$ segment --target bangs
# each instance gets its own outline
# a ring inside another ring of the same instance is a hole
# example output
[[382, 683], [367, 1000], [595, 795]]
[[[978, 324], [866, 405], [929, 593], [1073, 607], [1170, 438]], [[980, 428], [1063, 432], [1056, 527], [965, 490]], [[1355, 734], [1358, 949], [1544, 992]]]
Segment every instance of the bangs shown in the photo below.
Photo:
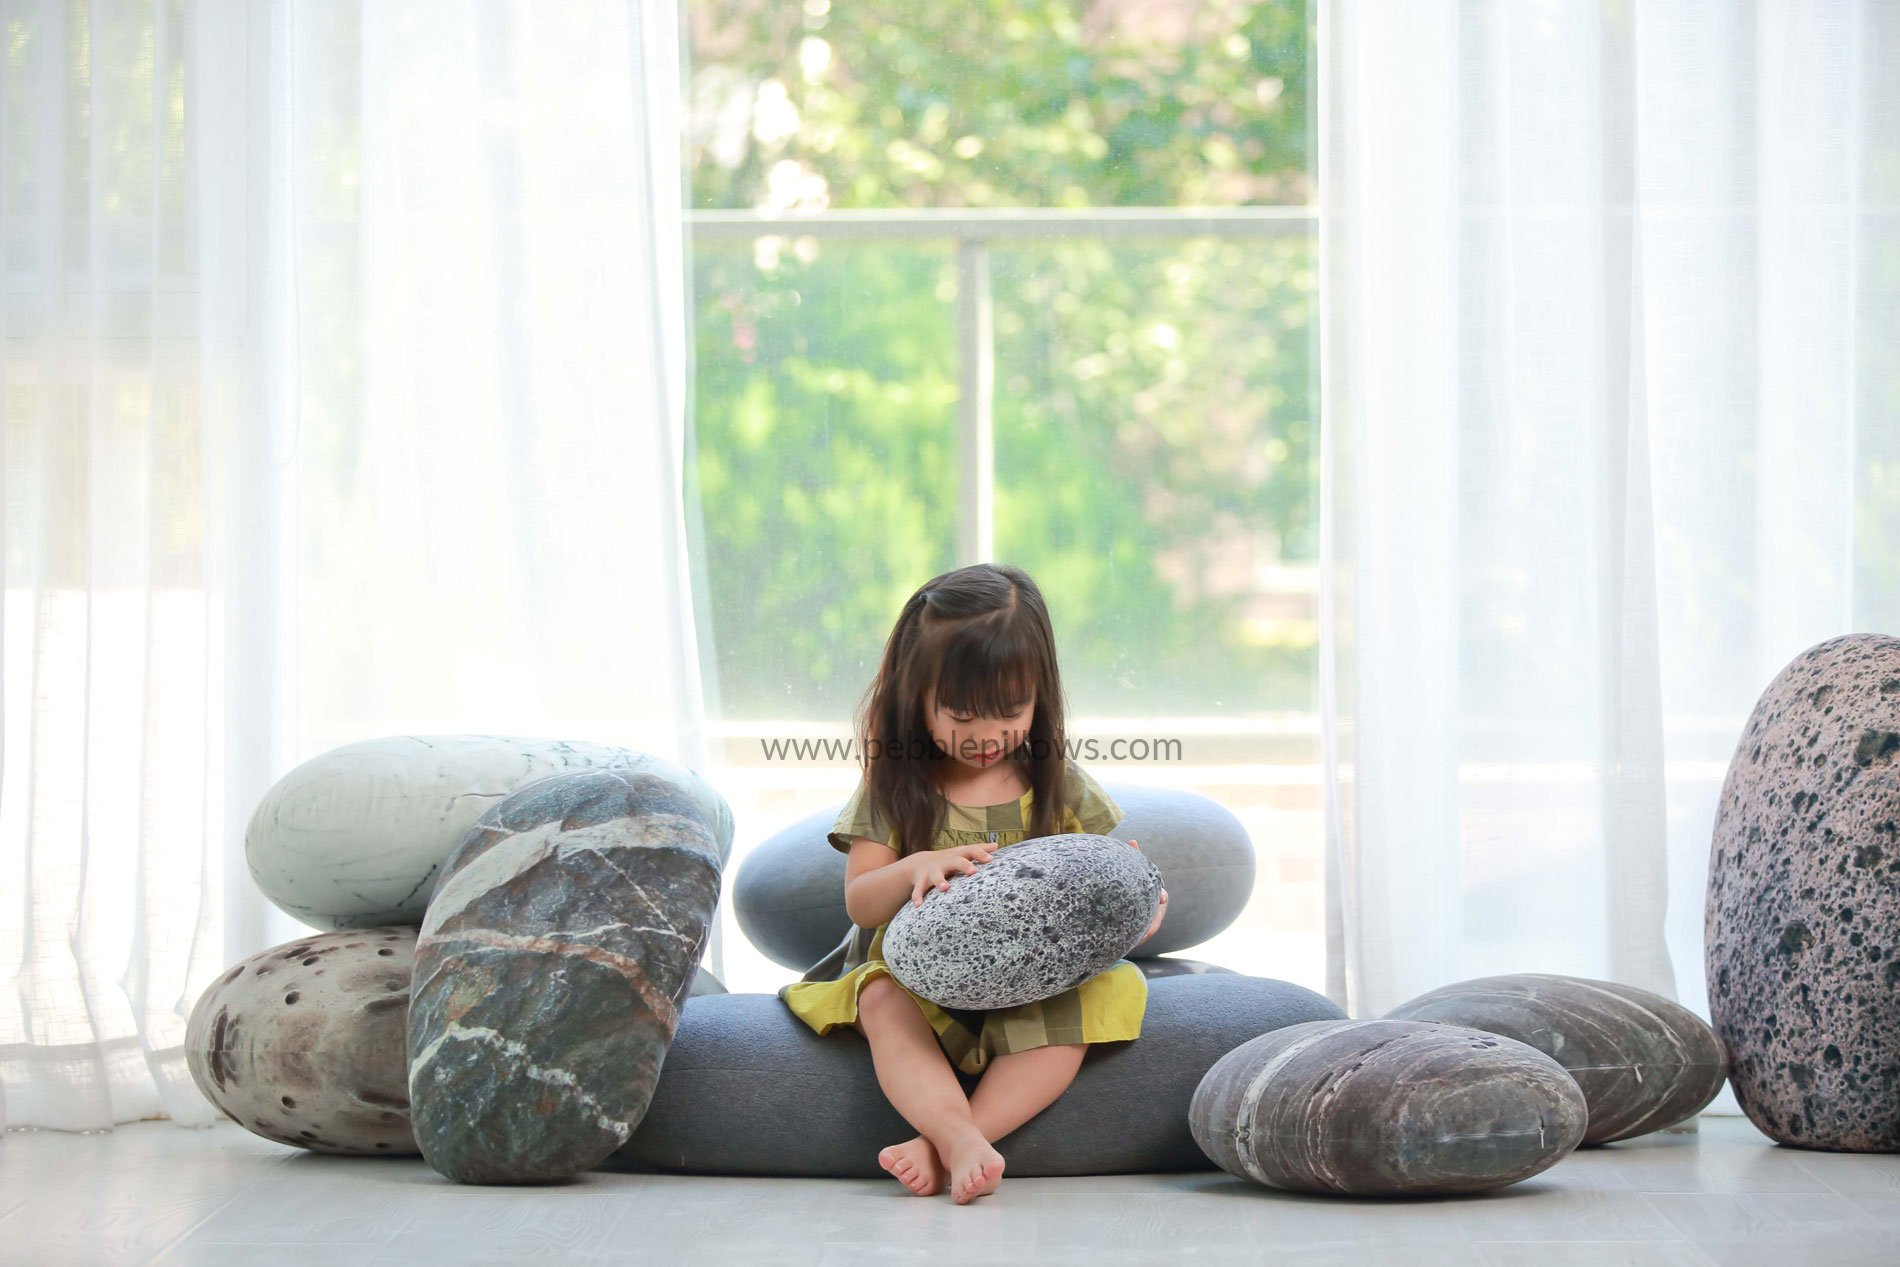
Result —
[[945, 647], [935, 682], [937, 704], [948, 711], [986, 717], [1009, 717], [1029, 703], [1044, 675], [1037, 649], [1016, 629], [1018, 622], [1007, 621], [992, 629], [968, 632]]

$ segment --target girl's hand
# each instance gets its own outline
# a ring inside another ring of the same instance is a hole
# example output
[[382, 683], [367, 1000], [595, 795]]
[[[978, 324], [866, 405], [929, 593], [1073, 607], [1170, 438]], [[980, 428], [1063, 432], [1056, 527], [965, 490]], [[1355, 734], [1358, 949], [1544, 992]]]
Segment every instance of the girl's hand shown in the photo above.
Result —
[[1159, 929], [1165, 916], [1168, 899], [1167, 891], [1164, 887], [1160, 893], [1159, 903], [1157, 911], [1153, 921], [1146, 932], [1137, 944], [1138, 945], [1147, 940]]
[[978, 864], [990, 861], [997, 846], [985, 843], [979, 843], [923, 852], [912, 855], [914, 883], [911, 900], [913, 906], [921, 906], [925, 895], [932, 888], [945, 892], [952, 877], [961, 874], [973, 874]]

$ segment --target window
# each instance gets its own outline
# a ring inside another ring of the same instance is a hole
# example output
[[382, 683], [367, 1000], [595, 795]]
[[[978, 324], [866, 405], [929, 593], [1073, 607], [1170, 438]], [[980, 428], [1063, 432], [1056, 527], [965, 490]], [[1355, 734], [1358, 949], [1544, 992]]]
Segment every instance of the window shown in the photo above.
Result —
[[[798, 816], [839, 802], [857, 777], [849, 761], [766, 762], [761, 739], [793, 733], [843, 737], [897, 610], [915, 584], [959, 563], [996, 558], [1028, 569], [1052, 604], [1076, 737], [1099, 739], [1098, 777], [1201, 790], [1242, 816], [1260, 854], [1255, 901], [1236, 929], [1197, 953], [1242, 969], [1271, 957], [1277, 974], [1318, 986], [1321, 972], [1316, 684], [1317, 438], [1315, 223], [1310, 208], [1309, 16], [1304, 4], [1106, 1], [1029, 6], [1004, 0], [934, 9], [901, 4], [698, 0], [688, 6], [696, 353], [693, 417], [718, 723], [744, 848]], [[1111, 758], [1112, 739], [1180, 739], [1179, 762]], [[729, 938], [733, 989], [765, 988], [786, 976], [768, 965], [749, 981], [742, 937]]]

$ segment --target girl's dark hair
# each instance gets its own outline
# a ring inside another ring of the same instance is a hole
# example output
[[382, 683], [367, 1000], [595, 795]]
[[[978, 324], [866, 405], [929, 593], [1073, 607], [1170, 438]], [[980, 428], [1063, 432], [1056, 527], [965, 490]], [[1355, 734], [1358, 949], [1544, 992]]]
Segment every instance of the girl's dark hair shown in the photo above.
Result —
[[907, 601], [887, 641], [877, 675], [860, 702], [856, 721], [873, 814], [898, 828], [902, 855], [928, 850], [942, 827], [946, 811], [932, 775], [950, 757], [938, 751], [928, 730], [925, 691], [934, 689], [939, 707], [981, 716], [997, 717], [1013, 715], [1034, 693], [1035, 709], [1026, 741], [1004, 758], [1024, 769], [1032, 791], [1029, 837], [1054, 835], [1061, 820], [1066, 768], [1065, 709], [1051, 623], [1039, 588], [1024, 571], [1009, 565], [983, 563], [944, 573], [921, 586]]

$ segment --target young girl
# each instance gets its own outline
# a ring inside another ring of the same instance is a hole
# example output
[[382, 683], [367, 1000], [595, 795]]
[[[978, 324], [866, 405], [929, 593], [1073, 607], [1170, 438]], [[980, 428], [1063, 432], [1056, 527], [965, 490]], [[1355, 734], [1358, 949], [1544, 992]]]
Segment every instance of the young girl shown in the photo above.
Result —
[[[894, 627], [857, 719], [866, 773], [828, 836], [833, 847], [847, 853], [846, 906], [856, 927], [841, 951], [847, 971], [835, 980], [824, 980], [830, 959], [778, 993], [792, 1011], [821, 1035], [850, 1024], [867, 1038], [883, 1093], [920, 1135], [881, 1150], [879, 1163], [917, 1196], [933, 1195], [947, 1183], [958, 1205], [997, 1190], [1005, 1163], [993, 1144], [1047, 1107], [1070, 1085], [1089, 1044], [1138, 1038], [1148, 993], [1144, 974], [1125, 959], [1070, 990], [1041, 1002], [989, 1012], [948, 1011], [898, 985], [881, 958], [885, 928], [896, 912], [1022, 840], [1070, 832], [1106, 833], [1122, 818], [1118, 805], [1065, 753], [1063, 700], [1050, 620], [1037, 585], [1017, 567], [977, 564], [936, 577], [911, 596]], [[967, 1099], [952, 1067], [982, 1079]], [[1167, 906], [1166, 890], [1143, 941], [1159, 927]], [[875, 927], [867, 949], [860, 930]]]

